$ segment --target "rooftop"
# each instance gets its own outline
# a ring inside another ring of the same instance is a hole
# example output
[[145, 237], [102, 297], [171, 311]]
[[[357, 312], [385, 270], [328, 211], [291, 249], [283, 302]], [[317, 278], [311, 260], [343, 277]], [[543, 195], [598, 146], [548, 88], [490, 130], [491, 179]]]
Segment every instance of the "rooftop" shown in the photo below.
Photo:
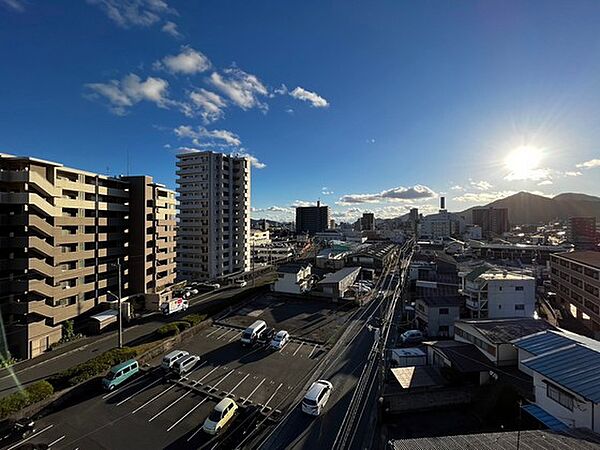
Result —
[[493, 368], [488, 359], [484, 357], [480, 351], [473, 344], [454, 341], [435, 341], [428, 344], [441, 353], [451, 362], [453, 368], [458, 371], [463, 373], [467, 373], [487, 371]]
[[563, 330], [546, 330], [541, 332], [537, 333], [514, 340], [513, 344], [517, 347], [537, 356], [545, 353], [577, 343], [581, 343], [597, 350], [600, 351], [600, 341], [596, 340], [570, 332]]
[[430, 297], [423, 297], [416, 300], [421, 301], [429, 307], [443, 307], [447, 306], [452, 307], [459, 307], [464, 301], [462, 297], [458, 296], [434, 296]]
[[510, 342], [521, 337], [529, 335], [546, 330], [557, 330], [554, 326], [542, 319], [524, 318], [510, 318], [506, 319], [490, 319], [460, 320], [456, 322], [456, 327], [465, 324], [472, 326], [491, 342], [499, 344]]
[[311, 264], [307, 264], [291, 263], [290, 264], [286, 264], [279, 266], [277, 270], [279, 273], [291, 273], [296, 274], [300, 271], [305, 269], [305, 268]]
[[357, 274], [361, 269], [360, 267], [347, 267], [339, 270], [333, 273], [327, 274], [324, 279], [319, 282], [319, 284], [323, 284], [338, 283], [350, 276]]
[[572, 251], [574, 252], [562, 253], [555, 255], [567, 259], [594, 267], [600, 269], [600, 252], [592, 251]]

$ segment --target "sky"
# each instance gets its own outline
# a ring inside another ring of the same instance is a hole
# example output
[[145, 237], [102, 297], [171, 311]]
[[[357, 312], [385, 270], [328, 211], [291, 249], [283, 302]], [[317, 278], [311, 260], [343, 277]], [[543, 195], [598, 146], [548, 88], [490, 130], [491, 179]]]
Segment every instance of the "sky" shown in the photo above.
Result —
[[291, 221], [294, 207], [318, 200], [331, 206], [335, 221], [351, 221], [367, 210], [382, 218], [400, 216], [415, 206], [425, 213], [436, 211], [440, 196], [446, 196], [448, 209], [458, 211], [524, 190], [548, 196], [564, 192], [600, 193], [600, 1], [530, 1], [368, 1], [346, 0], [292, 1], [59, 0], [0, 0], [0, 152], [58, 161], [68, 166], [111, 175], [146, 174], [174, 190], [176, 154], [183, 151], [208, 150], [249, 155], [252, 159], [252, 216]]

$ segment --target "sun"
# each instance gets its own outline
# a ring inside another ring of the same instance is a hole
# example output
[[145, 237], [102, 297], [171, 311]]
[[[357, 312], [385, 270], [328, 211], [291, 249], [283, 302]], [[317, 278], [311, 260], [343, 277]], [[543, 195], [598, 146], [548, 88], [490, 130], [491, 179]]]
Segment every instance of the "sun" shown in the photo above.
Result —
[[512, 180], [536, 180], [544, 177], [546, 172], [544, 169], [540, 169], [540, 165], [543, 159], [543, 152], [540, 148], [532, 146], [520, 146], [508, 154], [504, 161], [505, 165], [509, 172], [507, 179]]

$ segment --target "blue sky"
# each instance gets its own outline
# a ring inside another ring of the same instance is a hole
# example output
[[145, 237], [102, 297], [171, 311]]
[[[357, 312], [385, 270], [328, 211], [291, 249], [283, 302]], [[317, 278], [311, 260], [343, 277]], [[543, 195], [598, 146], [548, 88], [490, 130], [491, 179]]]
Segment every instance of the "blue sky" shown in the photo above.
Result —
[[209, 149], [250, 154], [255, 160], [252, 198], [255, 217], [291, 218], [292, 206], [319, 199], [334, 208], [336, 220], [350, 220], [363, 211], [373, 211], [380, 217], [396, 217], [415, 205], [426, 212], [435, 210], [439, 195], [446, 195], [450, 210], [459, 210], [522, 190], [552, 195], [568, 191], [600, 195], [600, 2], [594, 1], [302, 1], [55, 0], [0, 0], [0, 152], [40, 157], [87, 170], [115, 174], [132, 174], [148, 174], [170, 187], [175, 188], [175, 154], [182, 149]]

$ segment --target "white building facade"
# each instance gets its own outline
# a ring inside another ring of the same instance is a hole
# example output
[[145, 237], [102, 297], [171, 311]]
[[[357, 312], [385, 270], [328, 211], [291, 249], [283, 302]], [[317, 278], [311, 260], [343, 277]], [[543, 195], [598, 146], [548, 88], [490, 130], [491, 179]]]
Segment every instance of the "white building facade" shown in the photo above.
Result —
[[310, 290], [312, 277], [312, 266], [309, 264], [304, 266], [297, 264], [290, 264], [280, 266], [277, 272], [278, 277], [273, 286], [273, 290], [277, 292], [293, 294], [301, 294]]

